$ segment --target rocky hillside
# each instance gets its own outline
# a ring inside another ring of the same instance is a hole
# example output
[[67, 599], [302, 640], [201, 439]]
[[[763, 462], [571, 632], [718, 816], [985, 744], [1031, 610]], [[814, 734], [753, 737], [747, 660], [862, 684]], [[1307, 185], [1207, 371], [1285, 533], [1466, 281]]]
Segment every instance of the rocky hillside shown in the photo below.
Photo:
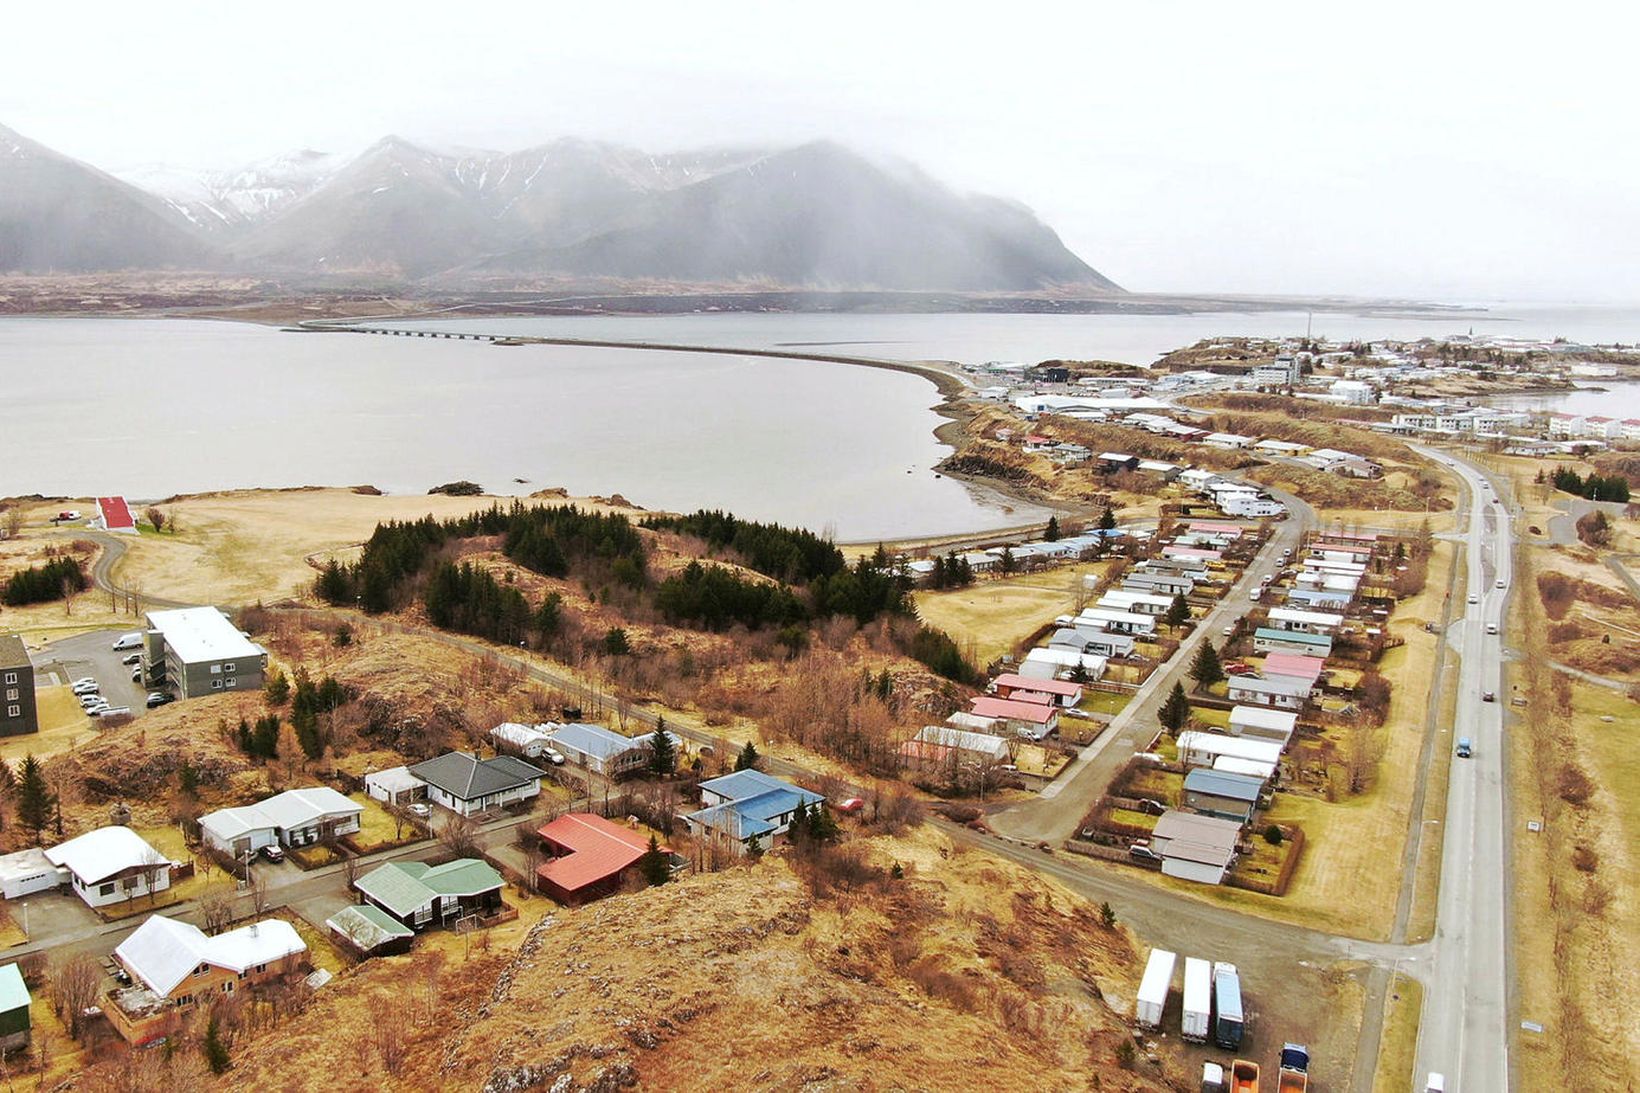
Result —
[[[1112, 1060], [1127, 1032], [1112, 1006], [1126, 1006], [1136, 985], [1137, 956], [1126, 932], [1101, 926], [1096, 908], [1029, 872], [979, 852], [963, 852], [927, 829], [898, 838], [872, 837], [854, 843], [861, 853], [844, 865], [817, 866], [779, 857], [570, 910], [530, 907], [540, 917], [515, 946], [443, 960], [426, 945], [409, 955], [372, 961], [327, 987], [304, 1014], [237, 1052], [223, 1087], [312, 1089], [391, 1084], [399, 1088], [513, 1090], [892, 1088], [912, 1089], [1087, 1088], [1094, 1073], [1104, 1091], [1165, 1089], [1162, 1066], [1142, 1060], [1126, 1072]], [[386, 1014], [398, 1033], [384, 1037], [372, 1029]]]

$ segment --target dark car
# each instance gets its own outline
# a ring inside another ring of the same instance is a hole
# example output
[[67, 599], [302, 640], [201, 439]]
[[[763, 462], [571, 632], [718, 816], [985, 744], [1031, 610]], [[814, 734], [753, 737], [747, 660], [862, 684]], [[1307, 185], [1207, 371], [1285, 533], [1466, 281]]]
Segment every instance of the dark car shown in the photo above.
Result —
[[1167, 806], [1161, 801], [1146, 798], [1137, 800], [1137, 810], [1148, 815], [1161, 816], [1167, 811]]
[[279, 846], [270, 844], [261, 848], [260, 853], [265, 860], [271, 863], [279, 863], [285, 860], [285, 853]]
[[167, 704], [174, 701], [174, 697], [170, 694], [166, 692], [150, 692], [146, 698], [146, 706], [150, 709]]
[[1164, 859], [1146, 843], [1133, 843], [1128, 850], [1129, 856], [1138, 861], [1150, 863], [1159, 863]]
[[1496, 702], [1496, 697], [1495, 692], [1489, 691], [1485, 691], [1482, 696], [1483, 702]]

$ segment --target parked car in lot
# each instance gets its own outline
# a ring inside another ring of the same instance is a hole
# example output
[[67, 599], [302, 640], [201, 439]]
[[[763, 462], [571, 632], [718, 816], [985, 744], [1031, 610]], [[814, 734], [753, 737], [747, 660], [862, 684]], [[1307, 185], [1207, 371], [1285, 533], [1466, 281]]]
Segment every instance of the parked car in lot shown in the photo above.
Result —
[[60, 522], [69, 521], [77, 521], [83, 517], [79, 510], [63, 510], [58, 513], [54, 519]]
[[131, 673], [131, 682], [141, 682], [143, 677], [143, 672], [140, 666], [133, 669]]
[[279, 846], [270, 844], [261, 848], [260, 852], [262, 857], [267, 861], [271, 863], [277, 863], [282, 862], [285, 858], [285, 853]]
[[553, 765], [564, 765], [566, 761], [566, 757], [560, 752], [550, 747], [545, 747], [540, 756]]
[[1167, 807], [1163, 802], [1148, 798], [1144, 798], [1137, 801], [1137, 810], [1148, 815], [1161, 816], [1167, 811]]
[[174, 701], [173, 696], [166, 692], [149, 692], [146, 697], [146, 706], [151, 709]]
[[407, 807], [407, 811], [413, 815], [422, 818], [426, 818], [430, 816], [431, 812], [430, 806], [424, 802], [414, 802]]
[[141, 632], [133, 632], [122, 635], [112, 643], [111, 648], [116, 651], [139, 649], [143, 641], [143, 636]]
[[141, 656], [139, 653], [132, 653], [122, 658], [121, 664], [128, 666], [134, 666], [140, 664]]
[[1128, 853], [1131, 858], [1144, 862], [1161, 863], [1162, 857], [1152, 849], [1148, 843], [1134, 843], [1128, 848]]
[[80, 695], [78, 699], [82, 708], [89, 708], [93, 706], [108, 704], [106, 698], [97, 692], [90, 692], [85, 694]]
[[131, 706], [109, 706], [105, 705], [88, 711], [89, 716], [100, 717], [123, 716], [132, 714]]
[[93, 677], [83, 677], [72, 682], [71, 687], [77, 693], [81, 693], [87, 689], [97, 689], [99, 685], [97, 680]]

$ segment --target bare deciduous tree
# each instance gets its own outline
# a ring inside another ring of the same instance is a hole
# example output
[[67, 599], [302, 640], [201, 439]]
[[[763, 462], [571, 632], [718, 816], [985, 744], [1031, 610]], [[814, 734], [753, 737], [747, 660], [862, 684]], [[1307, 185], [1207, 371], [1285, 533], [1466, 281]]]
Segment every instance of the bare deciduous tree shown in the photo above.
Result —
[[144, 516], [156, 532], [162, 531], [167, 521], [166, 513], [156, 506], [150, 506], [145, 509]]
[[96, 960], [87, 953], [78, 953], [53, 962], [47, 974], [57, 1014], [66, 1024], [70, 1036], [77, 1039], [83, 1030], [85, 1010], [96, 1002], [102, 972]]
[[407, 1055], [407, 1048], [401, 1015], [390, 999], [379, 997], [372, 1000], [370, 1008], [372, 1028], [372, 1040], [383, 1067], [391, 1075], [398, 1075], [402, 1069]]
[[269, 895], [266, 876], [252, 868], [250, 872], [248, 890], [254, 915], [260, 916], [269, 907]]
[[222, 932], [233, 919], [232, 896], [227, 887], [207, 887], [197, 900], [205, 932], [212, 935]]
[[453, 813], [446, 820], [438, 832], [438, 843], [454, 857], [472, 857], [478, 854], [478, 825], [468, 817]]

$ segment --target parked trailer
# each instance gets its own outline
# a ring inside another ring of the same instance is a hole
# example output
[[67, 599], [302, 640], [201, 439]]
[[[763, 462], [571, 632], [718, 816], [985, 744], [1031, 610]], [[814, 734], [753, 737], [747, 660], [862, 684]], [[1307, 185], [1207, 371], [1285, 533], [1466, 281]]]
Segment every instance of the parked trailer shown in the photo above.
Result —
[[1259, 1093], [1260, 1069], [1256, 1062], [1238, 1059], [1232, 1063], [1230, 1093]]
[[1161, 949], [1151, 949], [1137, 996], [1135, 1019], [1139, 1025], [1150, 1028], [1157, 1028], [1161, 1025], [1162, 1017], [1170, 990], [1176, 958], [1176, 953]]
[[1200, 1093], [1227, 1093], [1223, 1067], [1216, 1063], [1208, 1062], [1203, 1064], [1203, 1070]]
[[1221, 1049], [1234, 1050], [1242, 1044], [1244, 1031], [1244, 1020], [1238, 972], [1235, 965], [1223, 962], [1215, 962], [1213, 969], [1215, 1012], [1213, 1031], [1213, 1040]]
[[1199, 1043], [1206, 1042], [1209, 1037], [1212, 1002], [1212, 967], [1208, 960], [1196, 958], [1185, 958], [1183, 1005], [1181, 1025], [1181, 1035], [1187, 1041]]
[[1289, 1042], [1284, 1044], [1280, 1057], [1277, 1093], [1306, 1093], [1309, 1058], [1307, 1047]]

